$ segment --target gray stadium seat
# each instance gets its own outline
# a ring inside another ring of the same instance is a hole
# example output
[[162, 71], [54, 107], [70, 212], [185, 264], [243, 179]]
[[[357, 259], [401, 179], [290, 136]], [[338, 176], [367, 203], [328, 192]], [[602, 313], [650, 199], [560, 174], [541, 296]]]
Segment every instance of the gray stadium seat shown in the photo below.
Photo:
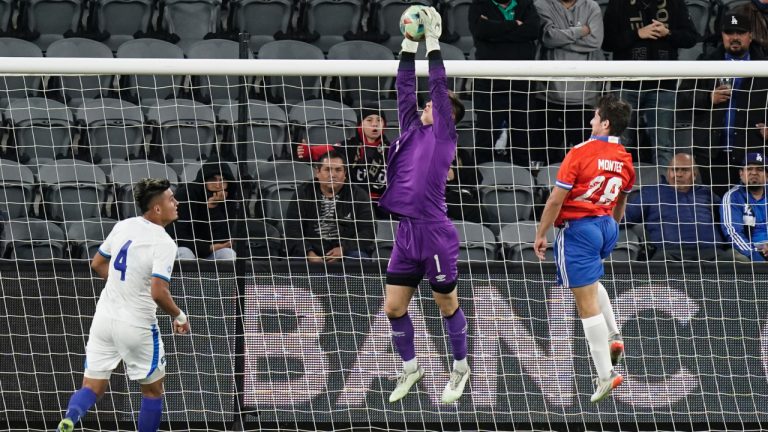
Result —
[[40, 166], [38, 175], [43, 191], [43, 202], [47, 219], [62, 220], [66, 222], [98, 217], [101, 213], [101, 204], [104, 200], [107, 183], [106, 175], [99, 167], [84, 161], [71, 160], [60, 160]]
[[[537, 223], [532, 221], [522, 221], [515, 223], [509, 224], [502, 226], [498, 238], [504, 259], [508, 261], [523, 262], [540, 262], [533, 248], [535, 240], [537, 228]], [[545, 253], [547, 262], [554, 262], [554, 257], [553, 247], [555, 240], [555, 234], [556, 230], [550, 229], [547, 233], [548, 248]]]
[[375, 220], [376, 246], [375, 257], [381, 259], [386, 259], [390, 257], [393, 249], [397, 229], [399, 222], [395, 220]]
[[[111, 90], [113, 75], [78, 75], [74, 76], [57, 76], [65, 100], [71, 101], [71, 105], [78, 106], [82, 100], [104, 96]], [[55, 41], [50, 44], [46, 53], [46, 57], [61, 58], [113, 58], [111, 49], [102, 43], [90, 39], [80, 38], [68, 38]]]
[[[322, 84], [320, 76], [305, 76], [295, 77], [283, 76], [281, 77], [265, 77], [264, 87], [272, 99], [285, 101], [290, 104], [320, 97]], [[258, 59], [289, 59], [324, 60], [325, 56], [321, 50], [315, 46], [305, 42], [290, 40], [280, 40], [264, 44], [259, 50]]]
[[80, 28], [83, 10], [82, 0], [27, 0], [21, 3], [24, 10], [19, 16], [26, 17], [26, 26], [30, 31], [39, 33], [39, 37], [34, 41], [44, 52], [53, 41], [63, 39], [66, 32], [77, 32]]
[[[286, 114], [280, 106], [271, 103], [251, 100], [247, 106], [247, 146], [246, 161], [262, 160], [264, 161], [277, 159], [290, 152], [290, 144], [287, 139], [287, 129], [288, 119]], [[229, 142], [235, 143], [237, 134], [235, 126], [244, 123], [240, 120], [238, 104], [219, 108], [218, 117], [219, 121], [230, 126], [227, 137]]]
[[[0, 106], [4, 106], [9, 99], [20, 98], [37, 95], [38, 91], [41, 86], [42, 77], [38, 75], [36, 76], [4, 76], [0, 83]], [[14, 38], [4, 37], [0, 39], [0, 57], [43, 57], [42, 50], [36, 45], [30, 42]]]
[[217, 142], [215, 126], [216, 122], [212, 107], [192, 100], [182, 99], [174, 100], [160, 100], [150, 107], [146, 116], [147, 121], [154, 126], [156, 130], [153, 134], [153, 144], [162, 145], [162, 151], [166, 158], [179, 159], [205, 159], [210, 154]]
[[636, 261], [641, 250], [641, 242], [639, 237], [633, 230], [621, 229], [619, 231], [618, 243], [608, 259], [615, 262]]
[[[460, 49], [455, 46], [441, 42], [440, 43], [442, 60], [452, 60], [461, 61], [466, 60], [464, 53]], [[451, 91], [460, 92], [463, 88], [464, 79], [457, 77], [448, 77], [448, 86]], [[429, 92], [428, 77], [419, 77], [417, 83], [417, 92]], [[419, 44], [416, 55], [416, 59], [421, 59], [426, 57], [426, 44]]]
[[23, 218], [28, 217], [28, 212], [33, 201], [33, 190], [35, 187], [35, 180], [34, 175], [31, 169], [14, 161], [0, 159], [0, 209], [6, 212], [10, 219]]
[[169, 180], [174, 184], [178, 184], [178, 176], [174, 170], [160, 163], [146, 160], [147, 161], [130, 161], [123, 164], [114, 166], [111, 174], [112, 180], [115, 185], [115, 202], [119, 220], [135, 216], [139, 213], [134, 200], [132, 192], [133, 185], [138, 181], [144, 178], [164, 178]]
[[288, 115], [290, 123], [304, 129], [297, 135], [297, 142], [306, 137], [308, 144], [334, 144], [344, 140], [347, 136], [352, 134], [357, 126], [356, 112], [351, 108], [338, 102], [327, 100], [310, 100], [298, 104], [291, 109]]
[[497, 260], [496, 253], [496, 238], [492, 231], [484, 225], [470, 222], [466, 222], [452, 221], [457, 230], [460, 244], [459, 255], [459, 261], [479, 261], [484, 262]]
[[[120, 88], [127, 89], [130, 96], [136, 100], [140, 106], [149, 106], [157, 100], [162, 100], [177, 95], [184, 77], [179, 75], [129, 75], [124, 77], [126, 82]], [[136, 39], [124, 43], [118, 48], [116, 58], [174, 58], [179, 59], [184, 58], [183, 50], [179, 47], [166, 41], [151, 39]]]
[[311, 43], [327, 53], [332, 46], [345, 40], [344, 35], [357, 33], [361, 24], [362, 10], [362, 2], [358, 0], [308, 0], [306, 15], [308, 31], [312, 34], [318, 34], [319, 38]]
[[279, 229], [262, 219], [248, 219], [246, 223], [246, 236], [250, 248], [251, 258], [256, 259], [268, 259], [272, 260], [284, 257], [285, 245], [283, 237]]
[[468, 12], [473, 0], [442, 0], [443, 7], [442, 12], [444, 26], [443, 33], [454, 38], [459, 38], [450, 44], [461, 50], [464, 54], [468, 54], [475, 44], [471, 33], [469, 29], [469, 23]]
[[94, 160], [109, 159], [123, 160], [138, 157], [144, 145], [143, 115], [139, 107], [128, 102], [110, 98], [86, 100], [82, 106], [74, 111], [74, 118], [81, 130], [81, 135], [86, 137], [89, 150]]
[[163, 28], [170, 33], [177, 35], [180, 39], [178, 45], [184, 49], [201, 40], [209, 33], [216, 33], [219, 29], [222, 0], [161, 0], [163, 7]]
[[260, 203], [266, 218], [277, 226], [281, 226], [287, 212], [288, 205], [298, 186], [303, 183], [314, 179], [314, 172], [310, 164], [287, 161], [277, 161], [279, 162], [261, 164], [256, 174], [261, 190]]
[[249, 46], [252, 52], [257, 52], [264, 44], [275, 41], [274, 35], [279, 31], [287, 33], [289, 29], [294, 4], [294, 0], [230, 0], [230, 8], [231, 22], [238, 31], [250, 33], [250, 39]]
[[109, 38], [103, 42], [114, 52], [125, 42], [133, 39], [136, 32], [147, 33], [150, 29], [151, 21], [154, 10], [155, 0], [95, 0], [95, 21], [99, 32], [109, 34]]
[[[225, 105], [229, 104], [233, 101], [237, 100], [240, 87], [239, 84], [240, 76], [192, 76], [192, 85], [198, 92], [203, 99], [211, 102], [215, 105]], [[186, 57], [192, 59], [239, 59], [239, 43], [230, 40], [220, 39], [209, 39], [196, 42], [189, 47], [186, 51]], [[250, 50], [248, 53], [249, 58], [253, 58]], [[249, 84], [246, 76], [246, 89]]]
[[96, 254], [99, 247], [103, 242], [111, 231], [117, 221], [109, 218], [92, 218], [79, 221], [69, 222], [65, 224], [65, 230], [67, 239], [70, 244], [70, 256], [74, 259], [90, 259]]
[[[375, 101], [388, 98], [394, 81], [391, 77], [340, 77], [340, 90], [345, 101], [352, 101], [354, 105], [362, 105], [367, 101]], [[395, 60], [394, 56], [390, 50], [382, 45], [367, 41], [358, 40], [341, 42], [331, 47], [328, 53], [328, 60]]]
[[387, 33], [390, 37], [383, 44], [394, 53], [400, 52], [402, 37], [399, 28], [400, 18], [403, 12], [412, 5], [421, 4], [419, 5], [431, 6], [432, 1], [426, 0], [372, 0], [376, 7], [376, 18], [377, 28], [383, 33]]
[[12, 28], [13, 24], [12, 20], [14, 15], [16, 11], [16, 0], [0, 0], [0, 32], [9, 32]]
[[533, 187], [535, 183], [533, 177], [527, 169], [507, 163], [490, 162], [478, 165], [478, 170], [483, 177], [480, 188], [481, 201], [488, 218], [488, 226], [498, 232], [500, 225], [530, 219], [532, 213], [534, 192]]
[[[705, 0], [684, 0], [692, 21], [699, 35], [703, 38], [707, 35], [711, 34], [710, 23], [710, 15], [712, 7], [712, 2]], [[694, 47], [685, 49], [679, 49], [678, 54], [678, 59], [683, 60], [697, 60], [699, 56], [703, 53], [703, 42], [698, 42]]]
[[74, 124], [73, 115], [65, 105], [55, 100], [35, 97], [11, 100], [3, 115], [7, 127], [11, 129], [9, 133], [13, 136], [19, 157], [27, 156], [35, 158], [49, 158], [54, 159], [58, 156], [66, 155], [69, 151], [72, 139], [71, 134], [71, 128]]
[[660, 184], [662, 180], [662, 175], [665, 175], [666, 169], [653, 164], [638, 163], [640, 164], [635, 167], [635, 173], [636, 179], [632, 190], [636, 190], [643, 186], [654, 185]]
[[55, 258], [63, 258], [66, 247], [66, 237], [62, 229], [54, 223], [38, 219], [22, 219], [8, 222], [2, 236], [2, 258], [18, 260], [41, 260]]

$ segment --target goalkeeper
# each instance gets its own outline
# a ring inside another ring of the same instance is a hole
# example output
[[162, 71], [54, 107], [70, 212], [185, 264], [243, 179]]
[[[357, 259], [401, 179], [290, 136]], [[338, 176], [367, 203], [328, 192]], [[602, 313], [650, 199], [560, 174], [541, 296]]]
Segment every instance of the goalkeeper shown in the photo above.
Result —
[[416, 92], [415, 59], [418, 43], [407, 39], [403, 40], [397, 82], [398, 113], [402, 134], [387, 151], [387, 188], [379, 202], [381, 208], [400, 218], [393, 252], [387, 268], [384, 310], [390, 321], [393, 342], [403, 362], [403, 370], [388, 401], [394, 402], [403, 398], [424, 373], [417, 363], [414, 342], [414, 328], [408, 313], [408, 306], [421, 279], [427, 275], [437, 304], [445, 321], [454, 357], [453, 371], [442, 395], [442, 403], [452, 403], [461, 396], [470, 374], [467, 362], [467, 321], [459, 305], [456, 287], [459, 244], [457, 231], [448, 217], [445, 195], [448, 172], [456, 152], [457, 140], [456, 124], [464, 116], [464, 108], [460, 100], [447, 90], [447, 81], [438, 42], [441, 32], [441, 18], [434, 8], [423, 8], [420, 15], [425, 28], [426, 43], [429, 62], [429, 84], [431, 101], [427, 102], [419, 116]]
[[93, 258], [91, 266], [98, 276], [107, 281], [98, 301], [86, 348], [85, 370], [82, 387], [71, 396], [65, 417], [58, 425], [58, 431], [71, 432], [75, 425], [106, 391], [111, 373], [122, 360], [127, 375], [141, 385], [142, 399], [138, 422], [138, 432], [154, 432], [158, 430], [162, 415], [163, 380], [165, 375], [165, 360], [163, 344], [157, 324], [156, 311], [158, 306], [172, 317], [174, 333], [186, 334], [191, 330], [185, 314], [175, 303], [169, 290], [169, 283], [178, 247], [163, 228], [178, 218], [177, 202], [170, 187], [170, 181], [163, 179], [143, 179], [134, 186], [134, 197], [144, 215], [124, 220], [115, 225]]

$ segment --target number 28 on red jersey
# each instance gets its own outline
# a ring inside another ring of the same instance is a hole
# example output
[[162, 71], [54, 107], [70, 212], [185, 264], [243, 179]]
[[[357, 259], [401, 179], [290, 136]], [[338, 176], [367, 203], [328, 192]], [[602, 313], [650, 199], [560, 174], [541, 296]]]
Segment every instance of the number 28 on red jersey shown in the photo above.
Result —
[[614, 137], [594, 138], [574, 147], [566, 156], [558, 172], [556, 186], [570, 191], [564, 202], [556, 222], [559, 226], [562, 221], [597, 216], [611, 215], [619, 193], [630, 193], [635, 181], [635, 173], [631, 156]]

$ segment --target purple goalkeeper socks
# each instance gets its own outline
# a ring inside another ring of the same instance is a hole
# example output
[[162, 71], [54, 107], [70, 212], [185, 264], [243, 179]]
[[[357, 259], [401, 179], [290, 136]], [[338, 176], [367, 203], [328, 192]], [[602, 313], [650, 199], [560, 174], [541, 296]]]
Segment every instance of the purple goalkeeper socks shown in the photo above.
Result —
[[444, 318], [451, 343], [453, 354], [455, 360], [462, 360], [466, 358], [467, 354], [467, 321], [462, 309], [458, 308], [452, 316]]
[[76, 424], [81, 418], [97, 401], [97, 395], [89, 388], [85, 387], [76, 391], [70, 398], [65, 418], [69, 419]]
[[408, 361], [415, 358], [414, 329], [410, 316], [407, 313], [400, 318], [390, 318], [391, 332], [393, 342], [400, 356], [403, 361]]
[[158, 398], [151, 398], [144, 396], [142, 399], [138, 423], [138, 432], [157, 432], [161, 421], [163, 409], [163, 401], [162, 397]]

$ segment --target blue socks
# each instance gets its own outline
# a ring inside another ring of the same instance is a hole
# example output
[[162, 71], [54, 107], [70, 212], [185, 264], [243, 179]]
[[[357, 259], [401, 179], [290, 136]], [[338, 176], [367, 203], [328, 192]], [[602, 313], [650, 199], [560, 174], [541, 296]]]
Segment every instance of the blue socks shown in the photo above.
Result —
[[158, 398], [151, 398], [144, 396], [142, 399], [138, 422], [138, 432], [157, 432], [161, 421], [163, 408], [163, 401], [162, 397]]
[[84, 387], [78, 390], [71, 396], [65, 417], [71, 420], [75, 425], [81, 418], [97, 401], [97, 395], [89, 388]]

